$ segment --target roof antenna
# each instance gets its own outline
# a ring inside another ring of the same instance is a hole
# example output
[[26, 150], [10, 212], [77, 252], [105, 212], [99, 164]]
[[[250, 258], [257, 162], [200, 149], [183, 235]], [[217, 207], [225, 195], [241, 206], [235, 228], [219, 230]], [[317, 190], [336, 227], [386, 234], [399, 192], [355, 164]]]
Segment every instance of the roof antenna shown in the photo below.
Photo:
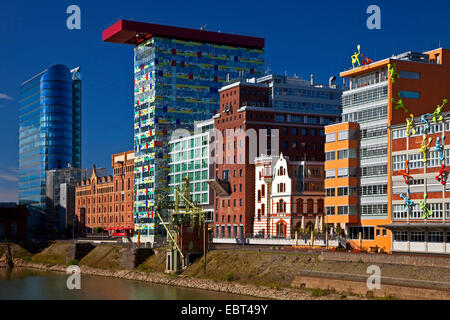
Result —
[[206, 31], [206, 28], [207, 24], [206, 24], [199, 29], [202, 31]]

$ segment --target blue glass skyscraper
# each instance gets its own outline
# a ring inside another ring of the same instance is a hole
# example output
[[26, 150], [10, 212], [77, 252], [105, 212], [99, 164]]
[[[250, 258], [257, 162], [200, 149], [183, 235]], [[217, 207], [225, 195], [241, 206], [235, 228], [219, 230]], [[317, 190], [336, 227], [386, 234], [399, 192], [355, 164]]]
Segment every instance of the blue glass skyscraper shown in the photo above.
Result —
[[19, 203], [32, 205], [45, 210], [46, 199], [45, 180], [47, 170], [70, 167], [81, 167], [81, 80], [79, 68], [71, 70], [63, 65], [54, 65], [21, 84], [19, 114]]

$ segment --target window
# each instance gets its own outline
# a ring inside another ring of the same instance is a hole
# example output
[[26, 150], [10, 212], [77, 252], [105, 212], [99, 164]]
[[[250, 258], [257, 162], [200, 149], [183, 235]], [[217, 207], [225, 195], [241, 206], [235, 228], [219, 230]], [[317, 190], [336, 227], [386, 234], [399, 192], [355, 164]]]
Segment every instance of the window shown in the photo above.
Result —
[[276, 235], [279, 237], [286, 237], [287, 233], [287, 227], [285, 222], [283, 221], [278, 221], [276, 225]]
[[400, 71], [399, 72], [400, 78], [413, 79], [420, 80], [420, 73], [418, 72]]
[[442, 219], [443, 217], [443, 212], [442, 203], [430, 203], [426, 205], [433, 213], [433, 215], [428, 218], [432, 219]]
[[351, 205], [349, 206], [338, 206], [338, 215], [352, 215], [356, 214], [356, 207], [355, 205]]
[[361, 177], [374, 176], [386, 175], [387, 173], [387, 165], [378, 165], [376, 166], [361, 167], [360, 170], [360, 175]]
[[331, 197], [335, 196], [335, 188], [327, 188], [326, 191], [326, 195], [327, 197]]
[[412, 231], [410, 235], [410, 241], [413, 242], [424, 242], [425, 240], [425, 236], [424, 232], [420, 231]]
[[356, 240], [360, 239], [360, 233], [361, 235], [361, 239], [364, 240], [374, 240], [374, 227], [354, 227], [350, 226], [349, 228], [348, 226], [349, 239]]
[[[326, 140], [327, 144], [329, 142], [333, 142], [337, 141], [335, 139], [335, 134], [334, 132], [332, 133], [326, 134]], [[306, 129], [302, 129], [302, 133], [303, 135], [303, 130], [304, 130]]]
[[419, 92], [411, 91], [401, 91], [399, 92], [400, 98], [407, 98], [416, 99], [420, 99], [420, 94]]
[[379, 157], [387, 155], [387, 149], [386, 145], [376, 145], [378, 146], [374, 146], [363, 148], [360, 149], [360, 158], [363, 159], [375, 157]]
[[335, 151], [329, 151], [331, 152], [327, 152], [325, 153], [326, 157], [326, 161], [330, 161], [335, 160]]
[[361, 205], [360, 209], [361, 211], [361, 215], [387, 215], [387, 204], [368, 204], [366, 205]]
[[352, 159], [356, 158], [357, 154], [356, 149], [344, 149], [342, 150], [338, 150], [338, 159]]
[[406, 231], [394, 231], [393, 233], [394, 241], [397, 241], [404, 242], [408, 241], [408, 232]]
[[348, 187], [339, 187], [338, 190], [338, 196], [347, 196], [348, 194]]
[[347, 177], [357, 177], [357, 168], [339, 168], [338, 171], [338, 178]]
[[334, 179], [336, 174], [336, 169], [329, 169], [331, 170], [326, 170], [326, 179]]
[[335, 207], [333, 206], [327, 206], [326, 209], [326, 215], [335, 215]]
[[286, 192], [286, 188], [285, 183], [279, 183], [277, 186], [277, 192]]
[[353, 140], [357, 138], [357, 131], [355, 130], [346, 130], [342, 131], [339, 131], [338, 134], [338, 139], [339, 141], [343, 140], [347, 140], [351, 139]]
[[361, 186], [360, 191], [360, 195], [365, 196], [373, 196], [386, 195], [387, 193], [387, 184], [381, 184], [377, 185], [365, 185]]
[[445, 242], [444, 241], [444, 236], [443, 232], [439, 231], [429, 231], [428, 234], [428, 242], [439, 243]]
[[392, 163], [393, 169], [394, 171], [403, 170], [405, 166], [405, 162], [407, 158], [407, 156], [405, 155], [397, 155], [392, 157]]

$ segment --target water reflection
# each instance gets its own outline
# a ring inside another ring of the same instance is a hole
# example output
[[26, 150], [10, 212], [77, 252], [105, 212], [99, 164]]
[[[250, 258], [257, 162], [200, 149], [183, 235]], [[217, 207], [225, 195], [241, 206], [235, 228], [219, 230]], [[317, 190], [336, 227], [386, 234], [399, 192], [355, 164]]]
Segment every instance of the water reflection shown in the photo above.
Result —
[[253, 298], [245, 296], [202, 290], [176, 287], [129, 280], [97, 276], [81, 275], [81, 290], [71, 290], [67, 289], [66, 282], [68, 275], [57, 273], [49, 273], [37, 270], [23, 269], [18, 269], [8, 270], [5, 268], [0, 269], [0, 300], [14, 299], [27, 300], [55, 299], [88, 300], [92, 299], [99, 300], [116, 300], [120, 299], [131, 300], [212, 300], [221, 299], [225, 300], [246, 299], [253, 299]]

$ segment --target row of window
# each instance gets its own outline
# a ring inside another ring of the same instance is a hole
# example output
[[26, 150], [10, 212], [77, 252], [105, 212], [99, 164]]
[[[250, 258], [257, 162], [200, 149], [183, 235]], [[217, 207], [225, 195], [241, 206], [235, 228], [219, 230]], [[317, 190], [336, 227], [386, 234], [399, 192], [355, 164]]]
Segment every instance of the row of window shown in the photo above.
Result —
[[450, 243], [450, 232], [445, 233], [441, 231], [430, 231], [426, 232], [422, 231], [410, 231], [412, 232], [404, 231], [393, 231], [393, 241], [406, 242], [408, 241], [413, 242], [425, 242], [425, 238], [430, 243]]
[[[338, 141], [349, 140], [354, 140], [358, 138], [358, 131], [356, 130], [345, 130], [341, 131], [338, 131], [337, 135], [337, 139]], [[326, 142], [335, 142], [336, 140], [336, 133], [334, 132], [332, 133], [326, 134]]]
[[362, 122], [379, 120], [386, 119], [387, 117], [387, 105], [382, 106], [370, 108], [364, 110], [346, 114], [343, 115], [343, 122], [356, 122], [360, 123]]
[[[365, 103], [369, 103], [383, 99], [387, 99], [388, 93], [388, 86], [384, 86], [351, 94], [343, 95], [342, 100], [342, 105], [344, 108], [353, 106]], [[344, 115], [344, 122], [348, 122], [351, 120], [346, 119], [346, 115]]]
[[[356, 215], [357, 213], [357, 206], [355, 205], [347, 205], [343, 206], [338, 206], [337, 214], [340, 215]], [[335, 215], [336, 213], [336, 207], [334, 206], [327, 206], [326, 209], [326, 215]]]
[[[393, 210], [392, 219], [398, 219], [400, 220], [407, 219], [408, 215], [408, 210], [410, 210], [409, 215], [409, 219], [423, 219], [423, 212], [419, 204], [415, 203], [411, 211], [411, 207], [406, 207], [402, 204], [393, 205]], [[432, 215], [427, 215], [428, 219], [443, 219], [444, 217], [443, 203], [429, 203], [425, 206], [432, 212]], [[450, 203], [445, 203], [445, 217], [450, 220]]]
[[[439, 123], [440, 124], [433, 124], [429, 123], [429, 128], [426, 132], [429, 134], [442, 133], [443, 129], [443, 124]], [[405, 129], [392, 130], [392, 138], [393, 140], [398, 139], [405, 138], [407, 129], [405, 128]], [[416, 125], [416, 130], [415, 134], [410, 133], [409, 137], [421, 136], [424, 133], [420, 131], [421, 124], [420, 126], [420, 123]], [[445, 131], [450, 131], [450, 122], [445, 123]], [[426, 128], [425, 124], [423, 128]]]
[[[354, 167], [349, 167], [351, 168], [341, 168], [337, 169], [337, 174], [338, 172], [337, 178], [352, 177], [357, 177], [358, 175], [358, 169]], [[336, 178], [336, 169], [330, 169], [325, 171], [326, 179], [332, 179]]]
[[[360, 214], [363, 215], [387, 215], [387, 204], [369, 204], [367, 205], [361, 205], [360, 208]], [[356, 205], [353, 205], [349, 206], [338, 206], [338, 214], [341, 215], [353, 215], [357, 214], [357, 207]], [[326, 209], [326, 214], [329, 215], [335, 215], [336, 211], [335, 206], [327, 206]]]
[[351, 90], [371, 85], [386, 81], [388, 80], [388, 72], [387, 68], [383, 68], [382, 70], [378, 70], [374, 72], [351, 78], [350, 81], [350, 88]]
[[[423, 160], [423, 153], [415, 153], [409, 155], [409, 168], [412, 169], [424, 168], [425, 163]], [[440, 159], [440, 153], [437, 151], [433, 151], [429, 150], [426, 163], [428, 168], [435, 167], [440, 167], [442, 163]], [[394, 171], [402, 170], [405, 169], [405, 162], [407, 158], [407, 155], [396, 155], [392, 157], [392, 167]], [[450, 165], [450, 149], [444, 150], [445, 160], [445, 165]]]

